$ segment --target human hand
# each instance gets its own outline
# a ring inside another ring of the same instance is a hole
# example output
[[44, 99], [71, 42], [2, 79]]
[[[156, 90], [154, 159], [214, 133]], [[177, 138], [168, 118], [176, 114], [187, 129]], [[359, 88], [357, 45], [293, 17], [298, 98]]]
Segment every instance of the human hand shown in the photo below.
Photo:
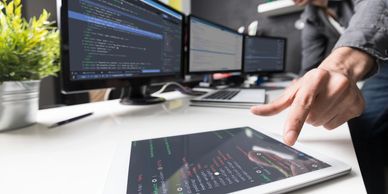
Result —
[[282, 96], [270, 104], [257, 106], [251, 108], [252, 113], [263, 116], [270, 116], [278, 113], [290, 107], [290, 111], [286, 121], [283, 135], [285, 143], [289, 145], [293, 145], [298, 137], [301, 130], [305, 122], [315, 126], [323, 126], [328, 129], [333, 129], [341, 125], [352, 118], [359, 116], [364, 109], [364, 100], [362, 95], [356, 84], [364, 75], [372, 69], [374, 62], [373, 58], [364, 52], [350, 48], [344, 47], [335, 50], [317, 69], [312, 70], [293, 84], [284, 92]]

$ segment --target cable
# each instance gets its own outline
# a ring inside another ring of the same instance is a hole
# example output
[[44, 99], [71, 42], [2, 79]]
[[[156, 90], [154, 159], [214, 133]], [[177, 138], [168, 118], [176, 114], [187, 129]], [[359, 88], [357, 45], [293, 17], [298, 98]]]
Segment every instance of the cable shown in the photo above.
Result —
[[193, 90], [182, 85], [176, 82], [169, 82], [164, 85], [163, 85], [161, 89], [151, 95], [158, 95], [162, 93], [170, 86], [177, 86], [178, 88], [177, 90], [182, 93], [187, 95], [196, 96], [200, 96], [206, 94], [206, 92], [194, 91]]
[[167, 83], [163, 85], [161, 89], [153, 93], [152, 95], [157, 95], [162, 93], [170, 86], [176, 86], [182, 90], [186, 91], [187, 89], [187, 88], [180, 84], [176, 82], [167, 82]]

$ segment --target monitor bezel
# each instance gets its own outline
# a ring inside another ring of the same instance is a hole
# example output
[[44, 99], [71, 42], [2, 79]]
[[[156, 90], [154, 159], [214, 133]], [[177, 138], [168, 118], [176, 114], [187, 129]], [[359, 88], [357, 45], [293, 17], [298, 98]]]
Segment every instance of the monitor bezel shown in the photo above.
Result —
[[[191, 55], [191, 51], [190, 53], [191, 47], [191, 19], [193, 18], [198, 19], [204, 22], [215, 26], [223, 29], [230, 32], [234, 33], [234, 34], [242, 36], [242, 47], [244, 39], [243, 35], [239, 33], [235, 30], [231, 28], [229, 28], [220, 24], [215, 23], [201, 17], [196, 16], [192, 14], [187, 17], [187, 46], [187, 66], [186, 71], [185, 73], [189, 75], [207, 74], [220, 73], [233, 73], [238, 72], [238, 73], [242, 72], [243, 64], [241, 60], [241, 67], [240, 69], [232, 70], [224, 70], [204, 71], [191, 71], [190, 67], [191, 67], [190, 61]], [[243, 51], [242, 49], [241, 54], [243, 57]]]
[[[256, 36], [244, 35], [243, 40], [243, 46], [242, 65], [242, 69], [241, 73], [245, 75], [265, 74], [268, 73], [268, 74], [273, 73], [281, 73], [285, 72], [287, 57], [287, 38], [283, 37], [271, 36]], [[252, 71], [246, 72], [245, 69], [245, 64], [246, 42], [247, 38], [262, 38], [273, 39], [277, 39], [284, 40], [284, 52], [283, 65], [282, 70], [264, 71]]]
[[182, 31], [181, 46], [181, 58], [180, 71], [176, 72], [167, 73], [163, 75], [157, 75], [153, 74], [149, 75], [142, 75], [130, 77], [122, 78], [99, 79], [87, 80], [71, 80], [69, 46], [68, 6], [68, 0], [61, 0], [60, 15], [60, 30], [61, 44], [60, 48], [61, 56], [61, 65], [60, 80], [62, 93], [68, 94], [71, 93], [77, 93], [86, 92], [92, 90], [102, 89], [109, 88], [118, 88], [129, 87], [131, 84], [131, 82], [136, 82], [137, 79], [142, 81], [146, 80], [152, 83], [159, 83], [163, 81], [179, 80], [183, 79], [184, 67], [184, 40], [185, 36], [184, 31], [185, 15], [181, 12], [169, 6], [157, 1], [154, 2], [178, 14], [182, 17], [181, 26]]

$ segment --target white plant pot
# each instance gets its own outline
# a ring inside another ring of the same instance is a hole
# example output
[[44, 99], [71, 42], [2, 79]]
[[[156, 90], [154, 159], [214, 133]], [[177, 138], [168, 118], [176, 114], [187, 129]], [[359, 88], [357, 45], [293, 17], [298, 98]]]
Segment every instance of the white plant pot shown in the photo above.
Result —
[[36, 123], [39, 104], [39, 91], [40, 81], [12, 81], [10, 82], [4, 82], [0, 84], [0, 131], [3, 131], [21, 128], [31, 125]]

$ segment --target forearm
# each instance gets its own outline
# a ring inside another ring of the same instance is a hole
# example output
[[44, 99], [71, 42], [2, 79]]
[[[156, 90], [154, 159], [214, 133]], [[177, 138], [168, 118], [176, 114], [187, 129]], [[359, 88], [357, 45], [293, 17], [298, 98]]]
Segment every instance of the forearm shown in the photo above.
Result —
[[[388, 0], [358, 0], [356, 6], [356, 11], [348, 27], [337, 43], [332, 55], [336, 56], [341, 56], [342, 61], [337, 61], [337, 67], [329, 67], [332, 68], [336, 68], [356, 81], [360, 80], [370, 75], [378, 69], [376, 61], [381, 60], [388, 60], [388, 12], [387, 8]], [[330, 66], [329, 64], [325, 63], [321, 65], [324, 67]]]

